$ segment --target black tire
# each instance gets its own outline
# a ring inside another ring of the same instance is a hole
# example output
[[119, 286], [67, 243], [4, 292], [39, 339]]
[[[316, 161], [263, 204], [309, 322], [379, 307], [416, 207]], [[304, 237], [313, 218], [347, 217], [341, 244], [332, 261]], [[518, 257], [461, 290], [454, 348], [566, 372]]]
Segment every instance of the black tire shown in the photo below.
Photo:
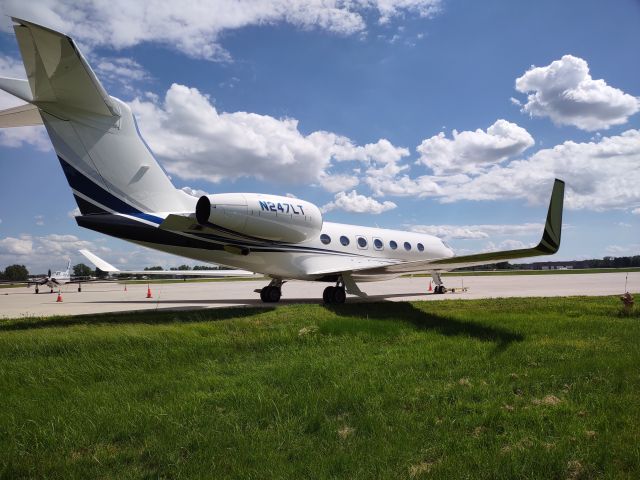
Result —
[[267, 297], [267, 291], [270, 287], [268, 286], [266, 286], [262, 288], [260, 292], [260, 297], [262, 301], [266, 303], [268, 302]]
[[39, 289], [37, 288], [35, 288], [35, 294], [39, 294]]
[[325, 304], [329, 304], [333, 303], [333, 291], [336, 287], [329, 286], [324, 289], [323, 294], [323, 301]]
[[78, 292], [81, 292], [82, 290], [80, 286], [78, 286]]
[[334, 287], [332, 294], [332, 303], [337, 304], [344, 304], [346, 300], [346, 294], [344, 288], [338, 287]]
[[265, 296], [267, 297], [269, 303], [276, 303], [280, 301], [281, 295], [281, 289], [278, 287], [269, 287], [269, 288]]

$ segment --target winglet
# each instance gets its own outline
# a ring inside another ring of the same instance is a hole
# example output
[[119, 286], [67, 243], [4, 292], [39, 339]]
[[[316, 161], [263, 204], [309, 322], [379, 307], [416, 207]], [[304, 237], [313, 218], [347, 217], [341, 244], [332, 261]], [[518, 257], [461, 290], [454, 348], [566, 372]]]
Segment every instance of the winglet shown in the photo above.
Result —
[[560, 246], [561, 240], [562, 220], [565, 182], [559, 179], [555, 179], [549, 206], [545, 227], [542, 238], [536, 249], [548, 254], [553, 254], [557, 252]]
[[93, 265], [99, 269], [104, 272], [111, 273], [118, 273], [119, 270], [107, 262], [100, 258], [96, 255], [89, 251], [84, 249], [78, 251], [87, 258]]

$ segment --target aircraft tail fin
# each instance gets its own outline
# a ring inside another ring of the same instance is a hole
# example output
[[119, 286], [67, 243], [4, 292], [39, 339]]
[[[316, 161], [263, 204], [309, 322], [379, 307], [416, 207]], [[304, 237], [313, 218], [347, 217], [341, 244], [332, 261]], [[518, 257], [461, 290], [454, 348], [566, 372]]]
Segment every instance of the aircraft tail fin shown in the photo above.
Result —
[[27, 74], [33, 102], [44, 105], [54, 103], [104, 116], [119, 116], [116, 106], [77, 47], [73, 39], [63, 34], [28, 21], [13, 17], [15, 24], [14, 29]]
[[28, 80], [0, 78], [0, 88], [37, 107], [37, 112], [26, 105], [0, 113], [0, 127], [34, 124], [38, 114], [45, 126], [82, 214], [124, 213], [150, 222], [148, 213], [193, 211], [196, 199], [175, 188], [156, 160], [140, 134], [130, 107], [119, 99], [109, 96], [72, 39], [66, 35], [22, 19], [13, 18], [15, 32]]

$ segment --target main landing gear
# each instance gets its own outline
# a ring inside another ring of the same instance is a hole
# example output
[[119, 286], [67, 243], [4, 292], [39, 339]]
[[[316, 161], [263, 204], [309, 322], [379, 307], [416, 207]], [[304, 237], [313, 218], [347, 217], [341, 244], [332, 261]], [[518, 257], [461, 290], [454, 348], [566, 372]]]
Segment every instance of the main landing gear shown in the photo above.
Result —
[[35, 294], [38, 294], [39, 293], [39, 289], [37, 285], [35, 288]]
[[323, 293], [323, 302], [326, 304], [344, 304], [346, 300], [346, 295], [344, 283], [341, 277], [336, 284], [336, 286], [332, 286], [326, 287]]
[[260, 291], [260, 297], [263, 302], [268, 303], [276, 303], [280, 301], [281, 297], [281, 288], [284, 281], [277, 279], [272, 279], [269, 285], [263, 287]]

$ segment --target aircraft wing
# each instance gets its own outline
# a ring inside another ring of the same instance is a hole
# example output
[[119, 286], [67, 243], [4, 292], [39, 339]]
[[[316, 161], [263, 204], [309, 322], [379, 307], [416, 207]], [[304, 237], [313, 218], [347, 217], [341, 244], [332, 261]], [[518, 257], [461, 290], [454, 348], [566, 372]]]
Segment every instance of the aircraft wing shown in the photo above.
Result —
[[91, 252], [84, 249], [79, 252], [86, 257], [94, 266], [102, 271], [110, 274], [139, 275], [171, 275], [214, 278], [223, 277], [250, 277], [256, 274], [245, 270], [156, 270], [146, 270], [138, 271], [130, 270], [124, 271], [118, 269]]
[[0, 88], [47, 111], [47, 104], [57, 104], [109, 117], [119, 116], [115, 105], [70, 37], [42, 26], [20, 19], [12, 17], [15, 24], [14, 29], [26, 70], [28, 81], [0, 78]]
[[[565, 183], [561, 180], [555, 179], [542, 238], [536, 247], [529, 248], [491, 252], [437, 259], [394, 263], [382, 266], [369, 266], [350, 268], [346, 268], [341, 272], [334, 271], [334, 273], [345, 273], [352, 272], [359, 277], [396, 274], [439, 272], [452, 270], [458, 268], [498, 263], [509, 260], [544, 255], [550, 255], [556, 253], [559, 249], [561, 238], [563, 204]], [[316, 273], [328, 274], [328, 270]]]

